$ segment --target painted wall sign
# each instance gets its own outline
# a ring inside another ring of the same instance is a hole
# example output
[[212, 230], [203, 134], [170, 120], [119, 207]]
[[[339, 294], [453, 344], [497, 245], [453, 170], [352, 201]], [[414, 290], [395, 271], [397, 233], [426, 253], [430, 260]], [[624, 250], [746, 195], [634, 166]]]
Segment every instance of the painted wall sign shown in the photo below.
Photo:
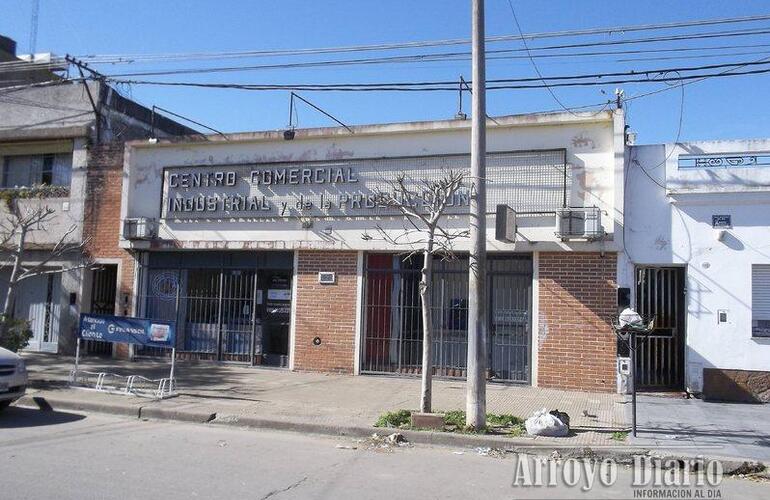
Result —
[[770, 153], [754, 153], [750, 154], [713, 154], [691, 155], [680, 155], [678, 159], [678, 169], [684, 169], [707, 168], [741, 168], [763, 166], [770, 166]]
[[732, 228], [731, 215], [727, 214], [716, 214], [712, 216], [712, 227], [714, 228], [727, 229]]
[[175, 323], [170, 321], [159, 321], [139, 318], [89, 314], [80, 314], [80, 323], [78, 335], [81, 339], [144, 345], [150, 346], [171, 348], [175, 346]]
[[[415, 192], [423, 190], [422, 183], [426, 180], [436, 180], [445, 176], [447, 171], [467, 170], [470, 158], [466, 155], [428, 157], [351, 160], [328, 162], [301, 162], [281, 164], [252, 164], [170, 167], [164, 170], [162, 218], [168, 220], [255, 219], [271, 219], [287, 217], [370, 216], [399, 214], [395, 209], [383, 206], [379, 201], [378, 193], [385, 191], [392, 192], [391, 184], [401, 172], [405, 174], [409, 188]], [[521, 210], [552, 210], [561, 206], [565, 192], [569, 194], [569, 186], [565, 186], [566, 158], [563, 150], [520, 153], [497, 153], [488, 155], [487, 168], [489, 184], [487, 197], [490, 208], [502, 202]], [[470, 202], [470, 182], [466, 182], [450, 199], [451, 213], [467, 213]], [[528, 189], [516, 189], [522, 185]]]

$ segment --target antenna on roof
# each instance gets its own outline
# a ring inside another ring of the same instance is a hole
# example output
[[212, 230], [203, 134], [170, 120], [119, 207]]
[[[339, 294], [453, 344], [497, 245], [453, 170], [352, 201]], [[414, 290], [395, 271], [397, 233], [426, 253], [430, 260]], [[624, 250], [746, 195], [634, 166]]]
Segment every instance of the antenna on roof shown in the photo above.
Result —
[[32, 0], [32, 10], [30, 22], [30, 35], [29, 42], [30, 62], [34, 62], [35, 57], [38, 27], [40, 0]]

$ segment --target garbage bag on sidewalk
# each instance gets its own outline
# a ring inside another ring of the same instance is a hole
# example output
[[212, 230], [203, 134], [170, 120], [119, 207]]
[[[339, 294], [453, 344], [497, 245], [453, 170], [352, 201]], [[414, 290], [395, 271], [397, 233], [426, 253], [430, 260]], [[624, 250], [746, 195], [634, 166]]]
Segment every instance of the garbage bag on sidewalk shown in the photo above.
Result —
[[529, 418], [525, 421], [525, 427], [529, 435], [559, 437], [567, 436], [569, 432], [569, 427], [559, 418], [551, 413], [545, 408], [535, 412], [533, 416]]

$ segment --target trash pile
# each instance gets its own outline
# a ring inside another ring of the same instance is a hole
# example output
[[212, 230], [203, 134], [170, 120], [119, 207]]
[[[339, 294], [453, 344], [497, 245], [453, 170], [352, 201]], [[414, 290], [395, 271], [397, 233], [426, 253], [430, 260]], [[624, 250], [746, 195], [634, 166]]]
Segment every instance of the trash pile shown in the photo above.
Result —
[[336, 445], [336, 449], [343, 449], [356, 450], [360, 447], [364, 449], [376, 451], [391, 452], [395, 448], [412, 446], [402, 433], [394, 433], [387, 435], [382, 435], [375, 433], [365, 439], [359, 439], [355, 441], [358, 445], [344, 445], [340, 444]]
[[564, 437], [569, 435], [569, 430], [570, 418], [568, 414], [557, 409], [549, 412], [546, 408], [542, 408], [534, 413], [532, 417], [528, 418], [525, 422], [525, 427], [529, 435], [535, 436]]

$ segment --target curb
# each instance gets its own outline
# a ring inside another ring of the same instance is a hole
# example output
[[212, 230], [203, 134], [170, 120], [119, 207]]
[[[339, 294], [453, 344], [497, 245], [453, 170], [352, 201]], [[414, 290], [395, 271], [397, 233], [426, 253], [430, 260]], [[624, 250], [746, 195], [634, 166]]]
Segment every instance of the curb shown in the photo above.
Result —
[[331, 436], [364, 438], [370, 436], [379, 430], [375, 427], [355, 426], [342, 426], [320, 423], [295, 421], [279, 420], [269, 418], [252, 416], [242, 416], [231, 414], [216, 414], [216, 418], [209, 422], [216, 425], [266, 429], [280, 431], [296, 432]]
[[262, 417], [219, 413], [203, 410], [94, 402], [26, 395], [17, 401], [15, 405], [46, 411], [71, 410], [119, 415], [142, 419], [150, 419], [280, 431], [341, 437], [367, 438], [373, 434], [386, 435], [394, 433], [402, 434], [410, 443], [457, 448], [496, 448], [508, 452], [550, 457], [556, 450], [562, 459], [577, 458], [612, 459], [621, 464], [632, 464], [635, 456], [642, 455], [666, 461], [670, 460], [682, 462], [687, 459], [720, 460], [725, 475], [739, 474], [748, 467], [762, 469], [766, 467], [763, 462], [739, 457], [677, 453], [670, 450], [657, 451], [646, 447], [635, 448], [622, 446], [612, 447], [581, 445], [561, 446], [555, 443], [534, 443], [530, 440], [492, 436], [457, 434], [442, 432], [419, 431], [384, 427], [342, 426], [322, 423], [280, 420]]
[[17, 406], [33, 408], [43, 411], [72, 410], [81, 411], [87, 411], [140, 418], [141, 407], [129, 405], [97, 402], [81, 401], [53, 398], [48, 398], [40, 396], [25, 395], [16, 402]]
[[144, 419], [148, 418], [162, 420], [181, 421], [191, 423], [208, 423], [215, 419], [217, 414], [214, 412], [200, 410], [168, 409], [155, 406], [144, 406], [139, 408], [138, 418]]

